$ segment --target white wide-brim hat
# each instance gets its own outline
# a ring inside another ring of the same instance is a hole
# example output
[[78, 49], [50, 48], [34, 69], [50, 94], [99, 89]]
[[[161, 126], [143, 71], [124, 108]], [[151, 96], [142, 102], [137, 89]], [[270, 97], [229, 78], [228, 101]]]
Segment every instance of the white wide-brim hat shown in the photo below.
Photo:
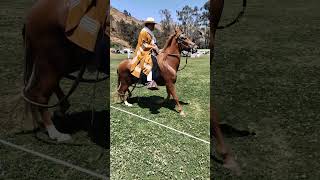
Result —
[[144, 24], [150, 23], [151, 24], [157, 24], [154, 19], [155, 18], [149, 17], [144, 21]]

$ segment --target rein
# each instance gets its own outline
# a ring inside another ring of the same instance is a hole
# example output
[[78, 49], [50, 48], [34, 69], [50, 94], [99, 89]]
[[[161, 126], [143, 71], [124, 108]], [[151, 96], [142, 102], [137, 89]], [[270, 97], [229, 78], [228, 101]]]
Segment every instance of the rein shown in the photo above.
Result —
[[238, 22], [239, 22], [240, 18], [242, 18], [242, 17], [244, 14], [246, 9], [247, 3], [247, 1], [245, 0], [243, 0], [242, 7], [242, 9], [237, 16], [233, 21], [227, 24], [222, 26], [218, 26], [217, 29], [224, 29], [229, 27], [233, 25]]
[[180, 71], [184, 69], [187, 65], [188, 60], [187, 62], [188, 58], [188, 56], [186, 56], [186, 62], [184, 66], [180, 69], [177, 70]]
[[[180, 59], [180, 57], [181, 59], [180, 54], [169, 54], [168, 52], [167, 56], [172, 56]], [[180, 71], [184, 69], [185, 69], [185, 68], [187, 65], [188, 60], [188, 56], [186, 56], [186, 61], [185, 65], [181, 68], [176, 71]]]

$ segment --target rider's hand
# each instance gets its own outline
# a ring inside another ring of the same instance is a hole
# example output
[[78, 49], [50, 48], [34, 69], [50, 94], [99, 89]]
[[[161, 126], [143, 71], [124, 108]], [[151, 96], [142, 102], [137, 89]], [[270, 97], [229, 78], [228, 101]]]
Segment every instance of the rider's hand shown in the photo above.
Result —
[[159, 53], [159, 49], [157, 45], [153, 45], [152, 49], [157, 53]]

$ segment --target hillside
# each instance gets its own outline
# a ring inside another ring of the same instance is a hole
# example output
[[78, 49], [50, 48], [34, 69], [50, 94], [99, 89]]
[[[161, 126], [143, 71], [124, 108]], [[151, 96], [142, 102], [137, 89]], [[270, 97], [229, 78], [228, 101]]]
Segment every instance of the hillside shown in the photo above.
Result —
[[[111, 30], [110, 28], [111, 36], [111, 42], [118, 45], [126, 47], [130, 47], [129, 43], [122, 38], [120, 34], [118, 23], [122, 20], [126, 23], [131, 24], [138, 24], [142, 25], [143, 24], [143, 20], [139, 20], [134, 17], [130, 16], [126, 16], [123, 12], [121, 12], [115, 8], [111, 7], [110, 16], [111, 14]], [[160, 32], [161, 30], [161, 28], [159, 24], [157, 24], [156, 27]]]

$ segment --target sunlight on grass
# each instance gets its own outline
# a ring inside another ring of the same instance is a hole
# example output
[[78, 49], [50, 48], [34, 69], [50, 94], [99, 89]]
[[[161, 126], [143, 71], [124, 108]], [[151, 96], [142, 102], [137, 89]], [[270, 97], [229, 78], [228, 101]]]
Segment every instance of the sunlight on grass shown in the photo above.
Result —
[[[204, 179], [209, 178], [209, 145], [206, 144], [169, 130], [116, 110], [111, 110], [111, 178], [119, 179], [128, 179], [132, 178], [143, 179], [168, 179], [172, 178], [187, 179]], [[176, 83], [177, 93], [180, 101], [184, 102], [183, 108], [187, 115], [184, 119], [177, 112], [173, 105], [155, 106], [153, 100], [166, 97], [166, 91], [165, 87], [161, 87], [159, 91], [150, 91], [144, 87], [135, 89], [132, 98], [137, 98], [138, 102], [133, 104], [133, 107], [125, 107], [112, 101], [111, 105], [128, 111], [150, 119], [157, 122], [203, 139], [209, 141], [209, 56], [204, 56], [196, 59], [189, 58], [187, 67], [178, 73], [178, 79]], [[111, 96], [116, 90], [116, 68], [121, 59], [126, 58], [126, 55], [119, 55], [111, 54]], [[184, 57], [181, 60], [181, 67], [185, 62]]]

